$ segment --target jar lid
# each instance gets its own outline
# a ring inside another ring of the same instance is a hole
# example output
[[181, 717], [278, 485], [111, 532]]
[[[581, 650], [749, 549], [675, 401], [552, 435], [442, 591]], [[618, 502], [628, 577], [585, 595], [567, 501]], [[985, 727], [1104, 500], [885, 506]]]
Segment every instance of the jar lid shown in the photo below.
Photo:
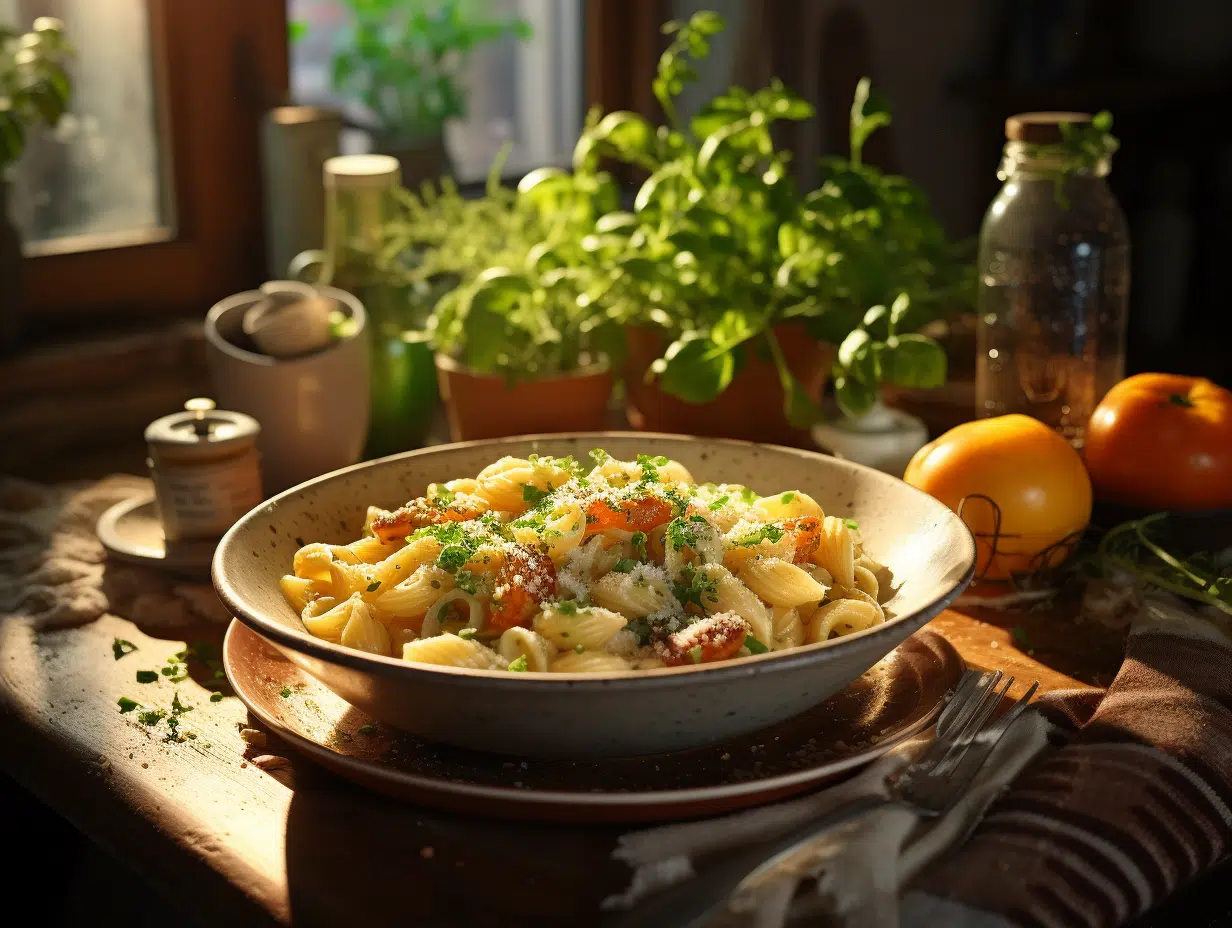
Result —
[[1005, 133], [1007, 140], [1024, 142], [1032, 144], [1056, 144], [1062, 141], [1061, 125], [1081, 125], [1090, 124], [1092, 120], [1091, 114], [1082, 112], [1028, 112], [1014, 115], [1007, 119], [1005, 125]]
[[213, 401], [206, 398], [194, 398], [185, 403], [185, 411], [168, 415], [156, 420], [145, 429], [144, 438], [149, 445], [182, 448], [200, 447], [215, 450], [254, 441], [260, 432], [260, 425], [255, 419], [242, 413], [217, 410]]
[[323, 181], [326, 188], [386, 188], [398, 186], [401, 182], [400, 165], [397, 159], [391, 156], [376, 154], [334, 156], [326, 160], [323, 166]]

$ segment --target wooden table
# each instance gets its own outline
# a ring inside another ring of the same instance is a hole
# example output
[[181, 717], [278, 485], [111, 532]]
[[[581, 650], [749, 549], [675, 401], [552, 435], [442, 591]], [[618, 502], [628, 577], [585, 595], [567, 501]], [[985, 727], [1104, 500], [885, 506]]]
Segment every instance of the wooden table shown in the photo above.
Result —
[[[177, 685], [183, 701], [195, 707], [185, 720], [199, 736], [193, 741], [169, 745], [117, 708], [117, 696], [150, 694], [133, 680], [137, 669], [158, 666], [185, 643], [147, 636], [126, 620], [107, 616], [85, 627], [37, 634], [20, 618], [0, 622], [0, 761], [7, 773], [96, 842], [149, 880], [131, 889], [144, 901], [149, 884], [174, 901], [174, 918], [214, 926], [277, 924], [334, 925], [586, 926], [599, 923], [598, 900], [623, 886], [629, 873], [608, 857], [619, 829], [485, 822], [401, 805], [363, 791], [293, 757], [293, 787], [250, 762], [237, 728], [248, 720], [244, 706], [232, 696], [211, 704], [207, 690], [190, 678]], [[1045, 691], [1108, 682], [1119, 660], [1115, 641], [1075, 630], [1046, 613], [986, 621], [950, 611], [933, 622], [973, 666], [1006, 668], [1022, 680], [1039, 679]], [[140, 650], [118, 661], [111, 654], [115, 637], [131, 640]], [[1212, 924], [1209, 909], [1191, 909], [1206, 914], [1152, 924]], [[158, 700], [170, 702], [172, 684], [159, 681]]]

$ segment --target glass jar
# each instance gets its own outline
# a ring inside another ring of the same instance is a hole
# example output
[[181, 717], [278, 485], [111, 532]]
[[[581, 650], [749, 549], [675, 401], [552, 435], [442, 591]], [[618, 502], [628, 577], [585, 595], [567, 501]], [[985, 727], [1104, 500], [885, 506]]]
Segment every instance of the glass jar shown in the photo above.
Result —
[[371, 417], [364, 458], [384, 456], [420, 446], [430, 428], [438, 399], [433, 353], [427, 338], [413, 331], [416, 321], [410, 286], [391, 280], [375, 261], [386, 226], [392, 216], [393, 192], [400, 184], [398, 160], [386, 155], [356, 155], [334, 157], [325, 162], [324, 177], [326, 191], [325, 244], [321, 281], [355, 295], [363, 303], [368, 315], [371, 344]]
[[1006, 124], [1007, 143], [998, 177], [1005, 183], [987, 212], [981, 229], [978, 262], [978, 335], [976, 387], [977, 417], [1024, 413], [1045, 422], [1081, 450], [1087, 423], [1101, 397], [1123, 376], [1129, 283], [1129, 237], [1125, 216], [1105, 181], [1111, 158], [1079, 166], [1062, 149], [1061, 123], [1090, 123], [1090, 115], [1074, 113], [1029, 113], [1011, 117]]

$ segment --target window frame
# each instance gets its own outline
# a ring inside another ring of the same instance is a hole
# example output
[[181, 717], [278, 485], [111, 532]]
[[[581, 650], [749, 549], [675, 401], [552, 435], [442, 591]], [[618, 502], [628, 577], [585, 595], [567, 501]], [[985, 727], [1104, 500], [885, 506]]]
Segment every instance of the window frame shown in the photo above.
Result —
[[37, 244], [28, 249], [24, 265], [26, 296], [33, 317], [42, 321], [154, 317], [180, 313], [202, 313], [217, 300], [261, 281], [265, 262], [260, 142], [263, 113], [287, 99], [289, 74], [286, 3], [215, 0], [205, 3], [176, 0], [147, 0], [162, 178], [167, 187], [165, 203], [173, 224], [166, 229], [108, 235]]

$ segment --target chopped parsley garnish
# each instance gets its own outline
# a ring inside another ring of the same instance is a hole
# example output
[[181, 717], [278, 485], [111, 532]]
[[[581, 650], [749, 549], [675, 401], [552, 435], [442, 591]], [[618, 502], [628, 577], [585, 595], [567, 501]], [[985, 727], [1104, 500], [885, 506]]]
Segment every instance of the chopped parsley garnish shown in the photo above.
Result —
[[379, 581], [374, 581], [367, 586], [366, 591], [370, 593], [375, 592], [379, 589], [381, 585], [381, 581], [377, 580]]
[[524, 654], [509, 663], [508, 670], [514, 672], [526, 672], [528, 668], [528, 663], [526, 655]]
[[622, 558], [612, 567], [612, 571], [617, 573], [628, 574], [637, 566], [637, 562], [630, 558]]
[[475, 552], [470, 546], [458, 544], [453, 544], [443, 547], [437, 559], [437, 566], [449, 573], [456, 573], [464, 566]]
[[580, 654], [584, 653], [586, 649], [584, 645], [580, 644], [577, 644], [574, 649], [575, 653]]
[[165, 711], [161, 709], [149, 709], [138, 713], [138, 721], [147, 726], [155, 726], [167, 715]]
[[668, 547], [675, 551], [687, 547], [696, 552], [699, 546], [699, 524], [708, 525], [704, 517], [698, 516], [692, 516], [687, 519], [678, 517], [670, 522], [667, 527], [665, 537]]
[[124, 656], [137, 650], [137, 646], [129, 641], [115, 637], [113, 641], [112, 647], [114, 659], [118, 660]]
[[558, 613], [565, 615], [577, 615], [579, 607], [575, 600], [564, 600], [557, 603], [555, 608]]
[[718, 511], [728, 504], [731, 498], [729, 493], [724, 495], [711, 502], [708, 508], [712, 511]]
[[476, 634], [476, 630], [472, 627], [468, 626], [458, 630], [458, 637], [465, 640], [469, 640], [474, 638]]
[[642, 531], [635, 531], [630, 538], [630, 543], [634, 550], [635, 555], [639, 560], [643, 561], [647, 560], [647, 543], [648, 537], [646, 533]]
[[471, 571], [467, 570], [458, 570], [455, 576], [455, 584], [457, 588], [470, 595], [474, 595], [478, 592], [479, 577]]
[[378, 729], [374, 725], [369, 723], [362, 726], [357, 729], [357, 733], [365, 735], [372, 735], [376, 733]]
[[117, 701], [121, 715], [132, 711], [140, 706], [140, 703], [127, 697], [120, 697]]
[[538, 504], [550, 494], [551, 490], [545, 491], [540, 489], [530, 484], [523, 484], [523, 501], [528, 503], [534, 506]]
[[688, 508], [690, 504], [690, 500], [688, 496], [680, 493], [675, 487], [669, 486], [665, 486], [661, 491], [663, 498], [672, 505], [673, 512], [673, 516], [677, 517], [683, 514]]
[[439, 503], [442, 507], [447, 506], [456, 500], [456, 493], [450, 490], [443, 484], [434, 483], [429, 485], [428, 490], [428, 496], [433, 500]]
[[648, 644], [651, 638], [652, 628], [648, 619], [643, 618], [630, 620], [625, 627], [629, 631], [636, 636], [640, 647]]
[[173, 714], [178, 716], [187, 712], [193, 711], [194, 707], [185, 705], [181, 702], [177, 693], [173, 694], [172, 710]]
[[213, 692], [210, 696], [210, 702], [215, 703], [222, 701], [224, 697], [221, 692]]
[[754, 491], [746, 487], [742, 487], [739, 492], [742, 501], [750, 506], [760, 498]]
[[651, 456], [644, 454], [637, 454], [636, 461], [642, 472], [641, 484], [650, 484], [662, 482], [658, 471], [659, 467], [665, 466], [670, 462], [666, 456]]
[[156, 671], [148, 670], [140, 670], [136, 672], [136, 682], [141, 683], [149, 683], [156, 682], [160, 676]]
[[733, 542], [736, 546], [751, 547], [766, 541], [773, 543], [780, 541], [784, 534], [784, 530], [778, 526], [771, 524], [765, 524], [749, 534]]
[[780, 503], [787, 504], [794, 500], [796, 493], [789, 491], [783, 493], [780, 498]]
[[689, 649], [688, 653], [693, 663], [702, 663], [703, 649], [701, 645], [695, 645]]
[[280, 691], [280, 696], [285, 699], [290, 697], [294, 692], [288, 687], [284, 687]]
[[692, 603], [703, 609], [709, 604], [717, 603], [717, 581], [711, 578], [704, 573], [687, 566], [682, 570], [680, 575], [684, 582], [673, 581], [672, 586], [672, 592], [682, 605]]
[[590, 450], [589, 455], [596, 467], [601, 467], [611, 459], [611, 455], [604, 450], [599, 448]]
[[747, 634], [743, 642], [752, 654], [758, 654], [765, 653], [769, 650], [768, 646], [755, 637]]
[[846, 528], [852, 531], [858, 530], [859, 526], [857, 520], [848, 518], [844, 520], [844, 524]]

